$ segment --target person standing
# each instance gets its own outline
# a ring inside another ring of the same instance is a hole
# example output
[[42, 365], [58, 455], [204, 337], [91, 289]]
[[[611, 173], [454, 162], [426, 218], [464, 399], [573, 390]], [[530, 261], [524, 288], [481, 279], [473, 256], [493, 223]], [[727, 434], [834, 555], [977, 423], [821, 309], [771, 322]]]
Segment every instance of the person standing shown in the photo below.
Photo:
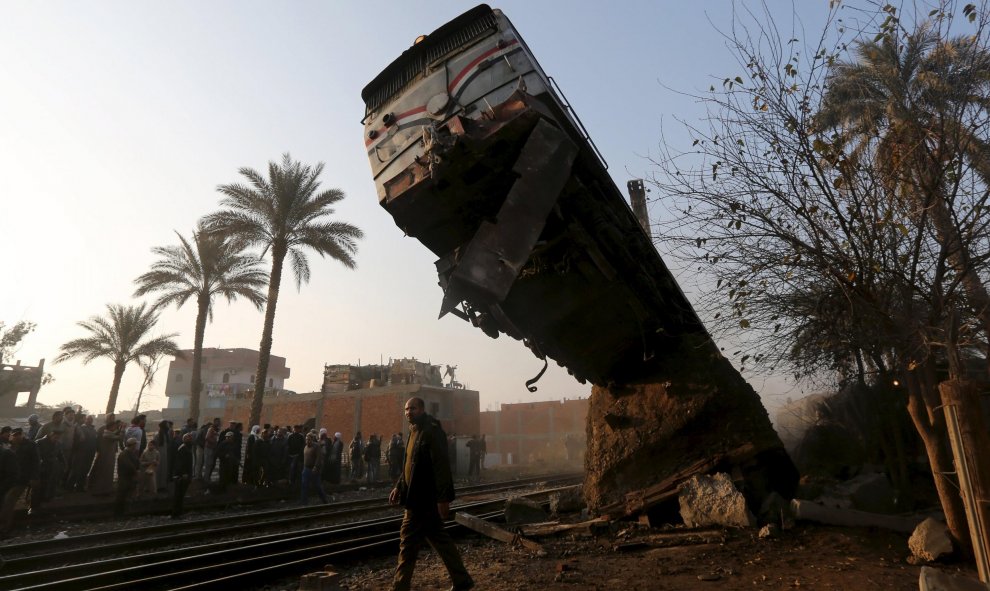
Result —
[[172, 477], [174, 481], [173, 502], [171, 517], [177, 519], [182, 516], [185, 496], [194, 472], [194, 432], [186, 432], [182, 437], [182, 442], [175, 453]]
[[204, 457], [202, 479], [208, 483], [212, 478], [212, 474], [217, 462], [217, 448], [219, 443], [220, 423], [220, 418], [215, 418], [208, 428], [204, 440]]
[[292, 432], [287, 439], [287, 449], [289, 461], [289, 473], [288, 477], [290, 486], [294, 486], [300, 480], [302, 465], [302, 455], [303, 451], [306, 446], [306, 441], [302, 425], [295, 425]]
[[73, 449], [73, 457], [71, 463], [71, 471], [66, 489], [74, 491], [82, 491], [86, 489], [86, 478], [92, 466], [97, 449], [97, 432], [93, 425], [93, 415], [81, 415], [83, 423], [76, 428], [76, 439]]
[[89, 473], [88, 482], [88, 489], [91, 494], [99, 496], [110, 495], [113, 491], [114, 466], [118, 451], [122, 448], [123, 436], [122, 430], [123, 426], [122, 422], [115, 420], [114, 415], [110, 414], [107, 418], [107, 423], [97, 431], [97, 447], [95, 460]]
[[62, 433], [61, 429], [53, 429], [38, 441], [38, 450], [41, 462], [40, 467], [40, 494], [37, 498], [38, 501], [49, 501], [55, 498], [57, 484], [64, 471], [65, 464], [60, 441]]
[[331, 456], [330, 463], [331, 471], [328, 477], [328, 481], [332, 484], [340, 484], [341, 480], [342, 466], [342, 455], [343, 449], [342, 434], [335, 431], [333, 440], [331, 444]]
[[466, 444], [469, 450], [469, 458], [468, 477], [475, 476], [480, 473], [480, 442], [477, 435], [473, 435]]
[[261, 425], [254, 425], [250, 430], [244, 452], [244, 458], [243, 483], [258, 486], [259, 467], [257, 456], [257, 445], [261, 438]]
[[443, 562], [452, 580], [454, 591], [462, 591], [473, 588], [474, 584], [449, 533], [445, 530], [443, 521], [449, 517], [450, 502], [455, 498], [452, 476], [450, 472], [447, 454], [447, 440], [439, 421], [425, 413], [425, 402], [419, 398], [410, 398], [405, 405], [405, 415], [410, 425], [410, 435], [406, 450], [405, 462], [400, 478], [388, 497], [391, 504], [404, 504], [405, 510], [400, 532], [400, 550], [392, 587], [393, 591], [409, 591], [419, 549], [424, 541], [429, 542]]
[[381, 456], [381, 446], [378, 438], [374, 435], [370, 435], [364, 453], [364, 458], [367, 469], [367, 483], [372, 484], [378, 480], [378, 474]]
[[363, 451], [362, 435], [359, 430], [355, 435], [349, 445], [350, 471], [350, 477], [353, 482], [360, 478], [362, 473], [361, 467], [362, 449]]
[[285, 429], [276, 427], [269, 446], [269, 451], [268, 466], [266, 470], [268, 472], [267, 479], [271, 484], [276, 484], [286, 479], [286, 466], [288, 462], [287, 443], [287, 438]]
[[300, 504], [304, 506], [308, 504], [309, 489], [314, 486], [321, 500], [325, 504], [329, 502], [322, 485], [320, 471], [323, 464], [323, 456], [322, 448], [319, 444], [315, 435], [311, 434], [306, 436], [306, 445], [303, 451], [303, 466], [301, 476], [301, 493]]
[[138, 438], [132, 437], [126, 440], [125, 447], [117, 456], [117, 488], [113, 513], [115, 518], [120, 518], [124, 516], [128, 501], [134, 494], [137, 487], [138, 474], [140, 470], [139, 447]]
[[0, 450], [0, 537], [5, 537], [9, 534], [14, 505], [23, 492], [24, 488], [21, 484], [19, 462], [16, 452], [7, 445], [1, 445]]
[[397, 481], [401, 473], [405, 451], [401, 433], [396, 433], [392, 436], [392, 440], [387, 450], [386, 454], [389, 465], [389, 480], [393, 482]]
[[31, 414], [28, 418], [29, 426], [26, 438], [32, 441], [35, 441], [41, 428], [40, 417], [36, 414]]
[[254, 445], [254, 462], [256, 466], [256, 481], [258, 486], [267, 487], [271, 485], [270, 462], [270, 449], [272, 437], [272, 432], [270, 427], [262, 429], [260, 437], [256, 441]]
[[153, 492], [167, 491], [171, 472], [170, 467], [170, 463], [171, 459], [169, 455], [173, 448], [174, 437], [171, 422], [167, 420], [162, 420], [159, 424], [159, 428], [154, 440], [159, 453], [159, 459], [156, 470], [156, 480], [157, 490]]
[[153, 499], [156, 495], [158, 490], [157, 485], [157, 474], [161, 456], [156, 441], [154, 440], [149, 442], [147, 449], [140, 456], [139, 464], [140, 470], [140, 478], [137, 496], [142, 496], [146, 492], [150, 492]]
[[124, 437], [125, 439], [135, 438], [138, 442], [138, 454], [143, 453], [147, 446], [147, 440], [145, 431], [146, 425], [146, 415], [140, 414], [132, 418], [130, 426], [127, 427], [124, 433]]
[[63, 408], [62, 435], [60, 439], [60, 443], [64, 460], [63, 472], [59, 476], [59, 488], [63, 488], [67, 491], [70, 490], [70, 479], [73, 468], [72, 465], [74, 447], [76, 439], [76, 434], [79, 426], [76, 422], [76, 411], [71, 407]]
[[485, 461], [487, 454], [487, 450], [486, 435], [482, 433], [480, 441], [480, 462], [479, 466], [482, 471], [485, 469]]
[[36, 489], [38, 485], [38, 474], [40, 462], [36, 445], [32, 440], [26, 438], [22, 428], [18, 427], [11, 431], [10, 441], [17, 462], [18, 474], [17, 480], [14, 485], [3, 498], [3, 502], [0, 508], [0, 535], [4, 535], [10, 531], [15, 506], [28, 488]]
[[219, 492], [225, 492], [228, 485], [236, 483], [238, 466], [237, 455], [235, 448], [235, 434], [232, 430], [227, 432], [222, 441], [218, 443], [216, 452], [220, 467], [219, 482]]

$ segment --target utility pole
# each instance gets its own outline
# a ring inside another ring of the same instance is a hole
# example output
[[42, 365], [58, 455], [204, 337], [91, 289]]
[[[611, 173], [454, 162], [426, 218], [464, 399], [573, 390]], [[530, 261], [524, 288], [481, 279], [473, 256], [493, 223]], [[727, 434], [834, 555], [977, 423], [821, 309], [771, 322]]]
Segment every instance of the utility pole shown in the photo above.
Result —
[[643, 179], [635, 179], [627, 182], [627, 187], [633, 212], [644, 231], [652, 241], [652, 235], [647, 207], [646, 192]]

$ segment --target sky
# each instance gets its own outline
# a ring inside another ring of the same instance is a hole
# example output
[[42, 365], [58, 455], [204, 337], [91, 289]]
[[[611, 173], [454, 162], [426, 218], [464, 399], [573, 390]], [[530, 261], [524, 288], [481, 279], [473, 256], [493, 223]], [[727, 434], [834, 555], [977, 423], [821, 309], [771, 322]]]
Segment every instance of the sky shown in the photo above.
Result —
[[[543, 366], [523, 345], [504, 336], [495, 341], [452, 315], [437, 320], [441, 299], [431, 253], [414, 239], [405, 237], [379, 205], [363, 143], [361, 89], [415, 40], [475, 5], [451, 0], [364, 2], [303, 0], [284, 2], [178, 0], [166, 3], [110, 1], [8, 2], [0, 23], [0, 243], [5, 283], [0, 291], [0, 322], [27, 320], [38, 324], [14, 356], [29, 366], [43, 359], [56, 380], [42, 389], [38, 401], [53, 405], [70, 399], [97, 413], [105, 408], [113, 371], [111, 361], [51, 363], [62, 343], [85, 334], [75, 323], [105, 312], [106, 303], [133, 303], [134, 280], [155, 260], [150, 248], [178, 243], [175, 232], [188, 236], [199, 218], [218, 209], [217, 185], [240, 181], [239, 167], [263, 170], [286, 151], [304, 163], [325, 162], [323, 185], [346, 193], [335, 215], [364, 229], [355, 271], [311, 254], [312, 280], [298, 291], [291, 276], [284, 278], [275, 323], [273, 354], [286, 357], [292, 374], [285, 387], [302, 393], [319, 389], [324, 363], [374, 363], [390, 357], [406, 357], [458, 366], [458, 380], [481, 393], [481, 409], [497, 409], [497, 404], [587, 396], [590, 391], [553, 363], [533, 394], [523, 384]], [[720, 0], [706, 2], [507, 0], [492, 5], [505, 11], [547, 72], [558, 81], [607, 161], [614, 181], [624, 192], [626, 180], [648, 176], [662, 129], [668, 142], [689, 142], [676, 120], [696, 121], [703, 113], [695, 100], [673, 90], [696, 91], [739, 72], [717, 29], [728, 24], [733, 3]], [[217, 302], [205, 346], [258, 348], [264, 315], [246, 303]], [[177, 334], [180, 347], [192, 348], [195, 303], [163, 312], [158, 331]], [[824, 16], [826, 0], [769, 2], [770, 10], [789, 25], [795, 4], [809, 29]], [[793, 393], [778, 381], [751, 381], [771, 409]], [[117, 408], [132, 406], [142, 379], [136, 364], [125, 373]], [[164, 407], [165, 364], [141, 409]]]

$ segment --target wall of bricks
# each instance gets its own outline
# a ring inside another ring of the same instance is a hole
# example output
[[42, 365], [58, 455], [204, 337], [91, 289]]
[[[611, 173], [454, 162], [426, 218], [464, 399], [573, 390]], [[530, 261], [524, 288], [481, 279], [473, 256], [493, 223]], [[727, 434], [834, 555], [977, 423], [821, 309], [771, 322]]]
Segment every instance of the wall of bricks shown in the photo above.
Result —
[[[479, 395], [478, 391], [444, 388], [418, 384], [402, 384], [328, 394], [314, 393], [266, 399], [262, 412], [262, 423], [283, 426], [303, 424], [320, 416], [317, 425], [328, 429], [330, 433], [339, 431], [345, 441], [349, 441], [360, 430], [365, 441], [370, 434], [380, 434], [387, 438], [397, 431], [408, 437], [408, 428], [404, 415], [404, 403], [411, 397], [424, 398], [427, 411], [438, 419], [449, 434], [467, 434], [478, 433], [480, 428], [479, 409]], [[230, 400], [224, 410], [223, 417], [224, 425], [231, 420], [244, 422], [246, 432], [249, 428], [250, 400]]]
[[489, 454], [501, 454], [503, 463], [508, 461], [508, 454], [512, 455], [512, 463], [523, 463], [537, 459], [550, 460], [566, 458], [565, 440], [569, 437], [584, 442], [586, 417], [588, 410], [588, 398], [580, 398], [568, 400], [502, 404], [499, 411], [479, 412], [480, 432], [486, 434], [487, 449]]

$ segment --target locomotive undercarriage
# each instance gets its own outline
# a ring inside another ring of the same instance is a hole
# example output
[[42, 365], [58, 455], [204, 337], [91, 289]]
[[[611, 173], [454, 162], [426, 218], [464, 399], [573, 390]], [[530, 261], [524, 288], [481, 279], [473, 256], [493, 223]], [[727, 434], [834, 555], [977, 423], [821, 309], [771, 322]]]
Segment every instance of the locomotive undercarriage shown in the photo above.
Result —
[[592, 153], [558, 124], [560, 112], [520, 89], [510, 99], [487, 111], [477, 120], [455, 116], [439, 126], [424, 129], [425, 153], [404, 171], [384, 183], [386, 196], [381, 202], [407, 234], [418, 239], [440, 257], [436, 264], [444, 295], [440, 316], [451, 312], [471, 322], [493, 338], [502, 333], [523, 341], [540, 359], [552, 358], [579, 379], [601, 385], [638, 379], [649, 372], [653, 358], [674, 347], [685, 334], [706, 334], [700, 322], [620, 195], [612, 195], [595, 179], [604, 172]]

